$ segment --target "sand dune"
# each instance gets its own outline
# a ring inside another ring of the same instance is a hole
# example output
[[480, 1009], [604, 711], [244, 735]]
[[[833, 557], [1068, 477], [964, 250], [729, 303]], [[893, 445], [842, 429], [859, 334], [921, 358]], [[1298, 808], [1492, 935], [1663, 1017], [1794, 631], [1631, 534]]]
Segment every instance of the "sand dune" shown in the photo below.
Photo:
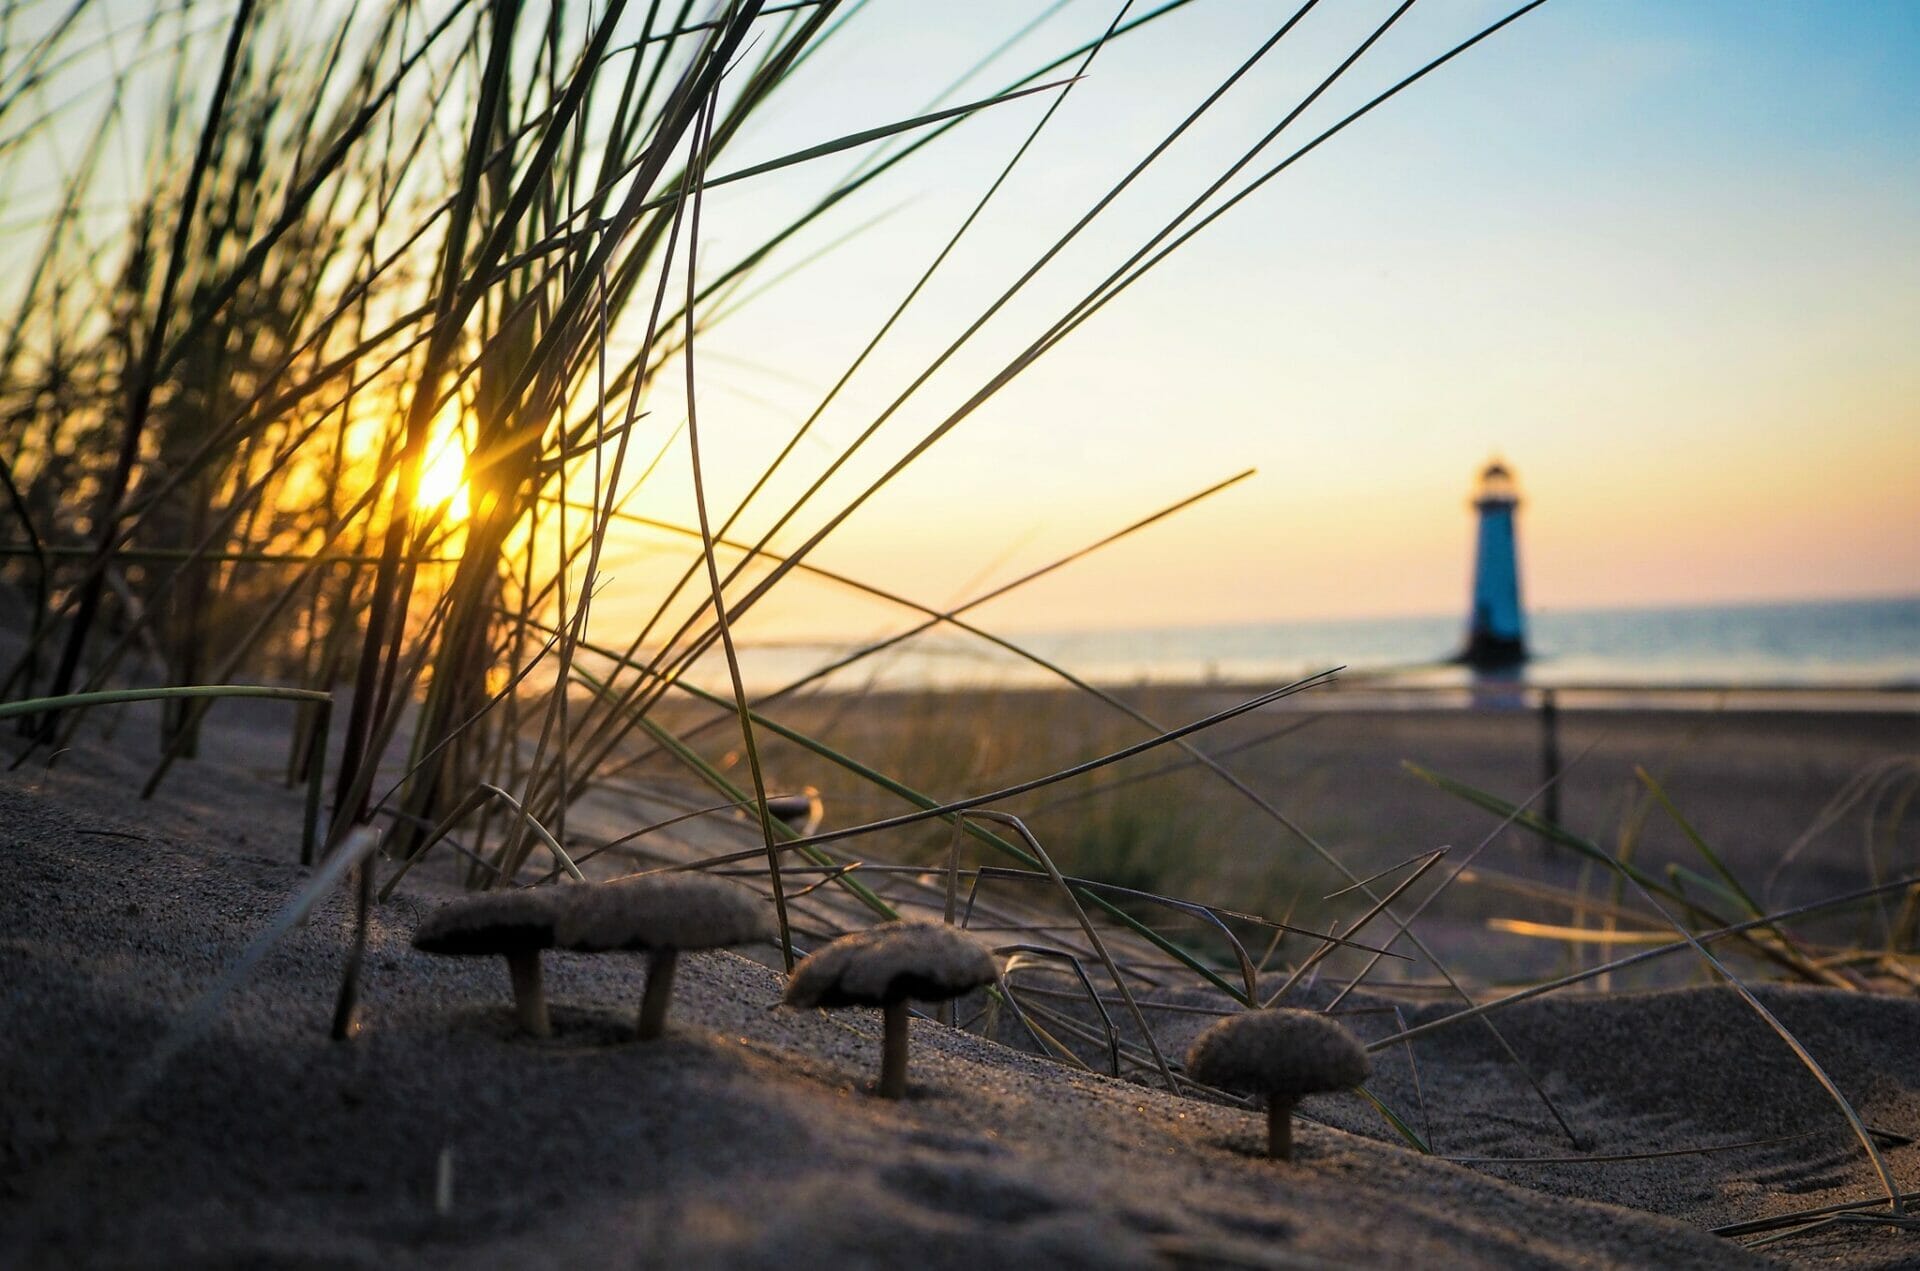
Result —
[[[143, 1087], [144, 1064], [307, 876], [293, 863], [297, 797], [214, 763], [196, 764], [151, 808], [125, 800], [124, 759], [103, 749], [0, 782], [0, 975], [6, 983], [0, 1260], [8, 1265], [125, 1264], [819, 1266], [1740, 1266], [1757, 1257], [1707, 1227], [1875, 1193], [1874, 1177], [1828, 1097], [1742, 1003], [1717, 988], [1541, 1000], [1501, 1013], [1500, 1026], [1581, 1140], [1570, 1145], [1528, 1082], [1472, 1023], [1436, 1032], [1405, 1049], [1377, 1056], [1379, 1093], [1411, 1109], [1441, 1157], [1610, 1155], [1804, 1136], [1732, 1151], [1596, 1164], [1454, 1163], [1397, 1145], [1372, 1107], [1351, 1094], [1308, 1100], [1293, 1165], [1255, 1158], [1261, 1126], [1252, 1112], [1074, 1070], [926, 1020], [915, 1021], [914, 1097], [895, 1106], [868, 1094], [880, 1035], [877, 1015], [778, 1010], [778, 973], [732, 953], [686, 958], [669, 1039], [647, 1047], [630, 1041], [643, 964], [637, 957], [549, 956], [557, 1036], [543, 1043], [513, 1037], [504, 971], [496, 962], [425, 958], [406, 945], [413, 923], [449, 890], [411, 879], [376, 918], [369, 955], [362, 1034], [348, 1044], [325, 1039], [350, 911], [337, 894], [279, 944], [226, 1000], [213, 1025]], [[1768, 1000], [1877, 1128], [1910, 1135], [1920, 1124], [1920, 1001], [1822, 990], [1767, 990]], [[1770, 1247], [1771, 1256], [1855, 1267], [1912, 1265], [1920, 1236], [1852, 1223]], [[1920, 1186], [1920, 1148], [1890, 1139], [1884, 1153], [1902, 1187]], [[1399, 1026], [1383, 999], [1351, 1000], [1363, 1036]], [[1451, 1007], [1398, 1003], [1405, 1023], [1439, 1017]]]

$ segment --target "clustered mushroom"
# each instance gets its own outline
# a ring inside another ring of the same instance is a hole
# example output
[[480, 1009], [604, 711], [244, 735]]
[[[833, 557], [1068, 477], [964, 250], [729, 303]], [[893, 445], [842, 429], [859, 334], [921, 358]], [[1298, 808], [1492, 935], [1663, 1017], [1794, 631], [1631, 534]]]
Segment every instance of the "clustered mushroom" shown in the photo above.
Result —
[[1199, 1035], [1187, 1055], [1187, 1074], [1202, 1084], [1241, 1093], [1267, 1096], [1268, 1105], [1268, 1156], [1291, 1161], [1291, 1119], [1294, 1108], [1304, 1095], [1354, 1088], [1364, 1082], [1371, 1070], [1366, 1051], [1352, 1034], [1334, 1020], [1317, 1012], [1286, 1008], [1250, 1011], [1220, 1019]]
[[[503, 956], [507, 961], [520, 1025], [531, 1036], [546, 1037], [552, 1032], [541, 983], [540, 952], [556, 948], [580, 952], [637, 951], [648, 953], [649, 969], [636, 1030], [641, 1041], [656, 1039], [664, 1030], [678, 953], [773, 939], [773, 925], [761, 897], [737, 883], [694, 873], [648, 875], [611, 883], [477, 894], [443, 906], [423, 920], [412, 939], [416, 949], [435, 954]], [[947, 1001], [997, 980], [993, 954], [975, 938], [943, 923], [903, 920], [843, 936], [818, 949], [795, 968], [782, 1000], [800, 1008], [878, 1007], [883, 1013], [882, 1064], [876, 1093], [891, 1100], [905, 1097], [908, 1060], [908, 1000]], [[1201, 1084], [1267, 1097], [1269, 1152], [1274, 1159], [1291, 1159], [1291, 1116], [1304, 1095], [1357, 1087], [1371, 1071], [1366, 1052], [1348, 1031], [1323, 1014], [1294, 1009], [1254, 1010], [1220, 1020], [1199, 1035], [1187, 1056], [1187, 1073]]]
[[946, 1001], [995, 981], [998, 972], [991, 952], [976, 940], [949, 926], [934, 922], [902, 921], [843, 936], [811, 954], [795, 968], [783, 998], [785, 1004], [801, 1008], [861, 1006], [882, 1008], [884, 1023], [882, 1065], [877, 1093], [884, 1098], [899, 1099], [905, 1096], [908, 1049], [907, 1000]]
[[[529, 1035], [546, 1038], [552, 1030], [542, 990], [540, 952], [556, 948], [579, 952], [636, 951], [648, 953], [649, 969], [636, 1030], [641, 1040], [653, 1040], [664, 1030], [678, 953], [769, 940], [775, 936], [766, 904], [755, 893], [736, 883], [695, 873], [656, 874], [591, 886], [562, 886], [474, 895], [441, 907], [422, 921], [413, 938], [414, 947], [433, 954], [503, 956], [507, 962], [520, 1024]], [[796, 966], [782, 998], [785, 1005], [802, 1008], [878, 1007], [885, 1021], [878, 1096], [898, 1100], [907, 1094], [908, 1000], [947, 1001], [997, 980], [993, 954], [973, 936], [937, 922], [899, 921], [840, 937], [817, 950]], [[1201, 1084], [1267, 1098], [1269, 1157], [1290, 1161], [1292, 1111], [1305, 1095], [1354, 1088], [1370, 1075], [1367, 1053], [1350, 1032], [1324, 1014], [1296, 1009], [1253, 1010], [1219, 1020], [1196, 1038], [1187, 1057], [1187, 1073]]]
[[[555, 948], [581, 952], [640, 951], [649, 954], [649, 969], [636, 1030], [641, 1040], [655, 1040], [664, 1030], [678, 953], [773, 939], [773, 927], [764, 901], [740, 884], [695, 873], [655, 874], [594, 886], [567, 886], [479, 894], [442, 906], [422, 921], [413, 938], [415, 948], [434, 954], [503, 956], [507, 962], [520, 1024], [529, 1035], [546, 1038], [552, 1030], [542, 990], [540, 952]], [[898, 1100], [907, 1094], [908, 1000], [947, 1001], [997, 980], [992, 952], [975, 938], [940, 922], [900, 921], [839, 937], [797, 965], [782, 998], [786, 1005], [803, 1008], [878, 1007], [884, 1020], [879, 1097]], [[1269, 1156], [1291, 1160], [1291, 1115], [1302, 1096], [1357, 1087], [1371, 1072], [1365, 1049], [1345, 1028], [1323, 1014], [1295, 1009], [1254, 1010], [1221, 1019], [1199, 1035], [1187, 1055], [1187, 1074], [1202, 1084], [1267, 1098]]]
[[501, 955], [507, 959], [521, 1028], [534, 1037], [550, 1036], [551, 1025], [542, 990], [539, 953], [554, 948], [580, 952], [641, 951], [649, 953], [649, 973], [639, 1017], [638, 1036], [651, 1041], [664, 1031], [677, 953], [769, 940], [774, 935], [765, 904], [752, 892], [735, 882], [694, 874], [665, 874], [590, 886], [563, 886], [471, 895], [438, 908], [418, 926], [412, 944], [424, 952], [452, 955]]
[[[775, 935], [767, 906], [755, 893], [736, 883], [695, 873], [654, 874], [610, 883], [478, 894], [444, 905], [423, 920], [412, 939], [416, 949], [437, 954], [503, 956], [508, 963], [520, 1024], [533, 1037], [550, 1036], [551, 1026], [541, 984], [539, 952], [554, 948], [577, 952], [640, 951], [649, 954], [649, 969], [636, 1031], [640, 1040], [655, 1040], [664, 1030], [678, 953], [771, 940]], [[946, 1001], [997, 980], [993, 954], [975, 938], [938, 922], [894, 922], [844, 936], [820, 948], [796, 967], [782, 1000], [802, 1008], [877, 1007], [883, 1011], [884, 1031], [879, 1095], [894, 1100], [905, 1096], [908, 1049], [907, 1001]]]

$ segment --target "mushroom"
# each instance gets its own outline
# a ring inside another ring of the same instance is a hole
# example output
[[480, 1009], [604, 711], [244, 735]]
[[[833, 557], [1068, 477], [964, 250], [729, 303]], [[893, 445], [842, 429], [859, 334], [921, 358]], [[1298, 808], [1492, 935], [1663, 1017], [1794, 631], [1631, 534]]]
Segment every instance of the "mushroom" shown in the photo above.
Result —
[[991, 952], [974, 938], [942, 923], [904, 920], [844, 936], [812, 953], [796, 967], [782, 999], [787, 1005], [804, 1008], [820, 1007], [875, 1006], [883, 1009], [884, 1031], [882, 1067], [877, 1094], [896, 1100], [905, 1096], [908, 1051], [907, 1000], [944, 1001], [995, 981], [998, 972]]
[[1268, 1100], [1268, 1154], [1275, 1159], [1292, 1160], [1291, 1115], [1300, 1098], [1308, 1094], [1354, 1088], [1368, 1077], [1371, 1066], [1363, 1046], [1341, 1025], [1322, 1013], [1285, 1008], [1251, 1011], [1221, 1019], [1200, 1034], [1187, 1055], [1187, 1075], [1206, 1085], [1248, 1094], [1264, 1094]]
[[458, 956], [499, 955], [507, 960], [520, 1026], [534, 1037], [548, 1037], [552, 1030], [542, 987], [540, 951], [554, 946], [559, 906], [556, 902], [557, 888], [536, 889], [475, 894], [439, 907], [421, 922], [412, 938], [413, 947], [427, 953]]
[[766, 803], [770, 814], [802, 838], [810, 836], [819, 828], [824, 816], [824, 803], [816, 787], [808, 786], [801, 793], [768, 796]]
[[644, 951], [649, 954], [649, 969], [638, 1022], [639, 1040], [655, 1040], [664, 1029], [678, 953], [769, 940], [775, 934], [766, 903], [756, 894], [738, 883], [694, 873], [654, 874], [582, 889], [563, 914], [556, 947], [579, 952]]

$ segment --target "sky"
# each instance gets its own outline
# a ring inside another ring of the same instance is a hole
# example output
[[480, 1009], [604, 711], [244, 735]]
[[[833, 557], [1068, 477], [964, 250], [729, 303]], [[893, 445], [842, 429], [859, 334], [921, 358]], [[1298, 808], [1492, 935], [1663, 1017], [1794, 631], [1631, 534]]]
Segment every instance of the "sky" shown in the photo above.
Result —
[[[1026, 630], [1449, 612], [1466, 606], [1474, 474], [1497, 453], [1520, 479], [1523, 586], [1532, 607], [1561, 609], [1920, 593], [1920, 5], [1551, 0], [1306, 156], [1178, 251], [975, 413], [833, 533], [812, 558], [935, 605], [962, 601], [1249, 467], [1256, 477], [984, 608], [998, 626]], [[1286, 16], [1276, 4], [1202, 0], [1101, 52], [942, 270], [801, 448], [816, 472]], [[994, 108], [875, 183], [813, 248], [873, 216], [883, 219], [757, 299], [702, 346], [700, 415], [717, 503], [737, 496], [884, 319], [1048, 108], [1046, 94]], [[880, 431], [871, 463], [858, 462], [779, 540], [790, 547], [929, 429], [1291, 109], [1392, 7], [1345, 2], [1313, 11], [1203, 121], [1052, 262]], [[791, 101], [744, 138], [723, 169], [890, 118], [907, 118], [1041, 6], [874, 3], [806, 68]], [[1261, 171], [1383, 88], [1508, 10], [1476, 0], [1428, 0], [1412, 9], [1248, 171]], [[717, 260], [848, 171], [842, 156], [709, 198], [702, 261]], [[1068, 2], [957, 96], [976, 98], [1105, 28], [1117, 3]], [[769, 603], [754, 631], [762, 637], [861, 627], [878, 616], [804, 585]], [[679, 518], [690, 506], [664, 481], [635, 506]]]
[[[1550, 0], [1302, 157], [1189, 240], [980, 407], [835, 529], [809, 559], [933, 606], [965, 603], [1250, 468], [1256, 476], [982, 607], [977, 616], [1009, 632], [1466, 612], [1475, 474], [1496, 454], [1518, 475], [1523, 588], [1530, 607], [1556, 610], [1920, 593], [1920, 5], [1910, 0]], [[1324, 0], [1064, 247], [1062, 237], [1292, 14], [1291, 0], [1198, 0], [1103, 48], [1074, 85], [987, 108], [843, 203], [770, 260], [752, 299], [701, 339], [696, 351], [703, 472], [720, 521], [868, 342], [1017, 154], [1028, 147], [940, 268], [733, 531], [754, 538], [870, 423], [888, 421], [773, 541], [783, 551], [803, 542], [1232, 166], [1396, 10], [1391, 0]], [[954, 102], [977, 100], [1106, 30], [1124, 0], [868, 0], [715, 162], [725, 172]], [[1504, 15], [1521, 0], [1419, 0], [1224, 189], [1228, 197], [1390, 85]], [[750, 249], [885, 147], [866, 147], [714, 190], [703, 202], [699, 268], [710, 275]], [[899, 611], [799, 578], [769, 597], [742, 631], [759, 640], [864, 634], [899, 622]], [[637, 445], [668, 448], [630, 510], [693, 525], [683, 394], [666, 376]], [[610, 549], [596, 614], [602, 628], [633, 624], [686, 562], [637, 531]], [[958, 351], [895, 409], [891, 404], [965, 334]]]

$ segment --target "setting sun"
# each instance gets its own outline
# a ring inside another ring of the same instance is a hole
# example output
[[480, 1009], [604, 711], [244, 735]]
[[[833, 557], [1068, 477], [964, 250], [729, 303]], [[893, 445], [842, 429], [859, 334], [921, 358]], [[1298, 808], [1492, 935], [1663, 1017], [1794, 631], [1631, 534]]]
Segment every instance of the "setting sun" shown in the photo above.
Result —
[[421, 508], [428, 509], [444, 505], [447, 520], [453, 523], [464, 522], [469, 514], [469, 489], [465, 471], [466, 451], [464, 434], [456, 425], [443, 421], [436, 424], [434, 438], [429, 442], [418, 480], [417, 499]]

